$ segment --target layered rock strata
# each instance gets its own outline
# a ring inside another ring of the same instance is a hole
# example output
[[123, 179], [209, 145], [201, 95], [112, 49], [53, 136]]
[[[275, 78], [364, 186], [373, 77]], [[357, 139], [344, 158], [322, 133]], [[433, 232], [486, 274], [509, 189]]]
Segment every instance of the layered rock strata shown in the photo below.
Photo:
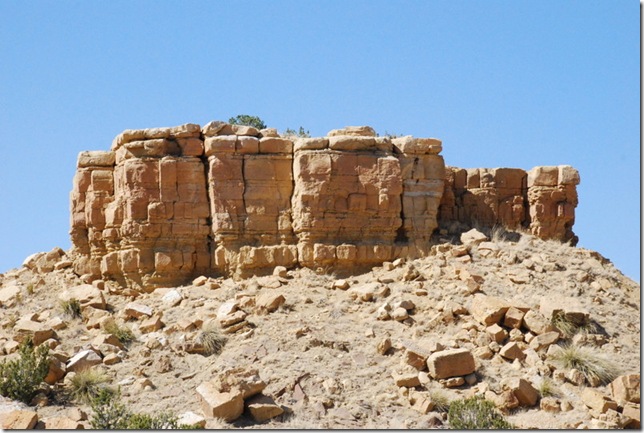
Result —
[[181, 283], [197, 275], [235, 275], [243, 277], [266, 272], [277, 266], [305, 266], [315, 268], [351, 268], [374, 265], [399, 257], [416, 257], [428, 254], [431, 237], [438, 226], [453, 223], [529, 228], [537, 237], [571, 240], [578, 175], [570, 166], [538, 167], [529, 172], [517, 169], [467, 169], [445, 168], [439, 139], [406, 137], [395, 138], [379, 137], [371, 127], [349, 127], [332, 131], [324, 138], [282, 137], [274, 130], [212, 122], [204, 126], [189, 124], [168, 128], [125, 131], [115, 138], [110, 151], [83, 152], [79, 155], [71, 200], [71, 232], [76, 272], [96, 278], [110, 278], [130, 286], [148, 288]]
[[509, 229], [527, 229], [534, 235], [543, 239], [554, 239], [576, 243], [577, 239], [572, 230], [574, 222], [574, 211], [578, 203], [576, 187], [580, 181], [578, 171], [568, 165], [536, 167], [529, 171], [512, 168], [500, 168], [490, 169], [482, 168], [466, 169], [446, 167], [445, 187], [441, 202], [439, 220], [442, 227], [456, 226], [467, 227], [478, 225], [485, 227], [503, 227]]

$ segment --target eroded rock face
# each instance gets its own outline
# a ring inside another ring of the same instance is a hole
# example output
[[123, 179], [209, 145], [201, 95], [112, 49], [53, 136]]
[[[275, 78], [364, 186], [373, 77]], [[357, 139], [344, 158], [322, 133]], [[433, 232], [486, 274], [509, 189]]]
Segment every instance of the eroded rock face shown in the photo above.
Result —
[[580, 181], [578, 171], [568, 165], [536, 167], [527, 172], [521, 169], [507, 168], [487, 169], [483, 168], [467, 169], [446, 167], [445, 188], [440, 207], [440, 226], [448, 227], [456, 223], [464, 227], [479, 225], [489, 227], [499, 226], [511, 229], [527, 229], [534, 235], [543, 239], [554, 239], [576, 243], [577, 239], [572, 230], [574, 222], [574, 210], [578, 203], [576, 188]]
[[371, 266], [400, 257], [418, 257], [429, 253], [430, 239], [437, 227], [452, 222], [529, 228], [538, 237], [571, 240], [578, 174], [572, 167], [538, 167], [529, 172], [518, 169], [446, 169], [440, 152], [443, 146], [438, 139], [406, 137], [377, 137], [374, 130], [367, 126], [339, 128], [320, 138], [284, 138], [271, 129], [261, 130], [214, 121], [202, 127], [190, 123], [176, 127], [125, 131], [115, 138], [110, 151], [82, 152], [79, 156], [71, 199], [71, 229], [75, 272], [98, 278], [111, 278], [131, 287], [148, 288], [185, 282], [199, 275], [220, 274], [244, 277], [271, 271], [275, 266], [346, 267]]

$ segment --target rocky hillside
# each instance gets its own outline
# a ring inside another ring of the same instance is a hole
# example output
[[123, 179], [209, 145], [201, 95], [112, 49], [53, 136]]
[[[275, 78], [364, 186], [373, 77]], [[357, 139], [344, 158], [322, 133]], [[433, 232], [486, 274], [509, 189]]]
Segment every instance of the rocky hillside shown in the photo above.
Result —
[[120, 389], [122, 403], [132, 412], [156, 415], [169, 411], [181, 417], [181, 422], [215, 428], [425, 428], [450, 426], [446, 411], [449, 402], [477, 395], [493, 402], [511, 424], [519, 428], [616, 428], [640, 426], [640, 288], [598, 253], [521, 233], [483, 233], [473, 230], [454, 238], [437, 239], [426, 257], [415, 259], [395, 259], [361, 274], [329, 267], [317, 269], [276, 267], [273, 275], [242, 279], [197, 277], [190, 285], [160, 288], [144, 293], [107, 280], [82, 280], [72, 267], [73, 259], [60, 249], [27, 258], [24, 267], [6, 272], [0, 279], [0, 360], [18, 360], [20, 342], [30, 337], [36, 345], [50, 347], [49, 374], [28, 405], [4, 397], [0, 404], [3, 428], [90, 428], [95, 415], [89, 404], [70, 394], [87, 371], [102, 372], [108, 381], [102, 385]]

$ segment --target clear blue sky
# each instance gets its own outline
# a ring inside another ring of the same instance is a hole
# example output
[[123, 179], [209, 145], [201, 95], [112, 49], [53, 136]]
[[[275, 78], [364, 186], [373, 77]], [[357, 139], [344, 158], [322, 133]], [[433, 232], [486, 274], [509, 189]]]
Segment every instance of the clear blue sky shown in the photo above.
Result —
[[572, 164], [582, 173], [575, 229], [582, 247], [599, 251], [630, 277], [640, 281], [640, 4], [633, 0], [457, 1], [451, 0], [343, 1], [16, 1], [0, 0], [0, 272], [19, 266], [27, 255], [55, 247], [69, 248], [69, 198], [77, 154], [84, 150], [108, 150], [113, 137], [123, 130], [223, 120], [238, 114], [256, 115], [280, 130], [303, 126], [315, 136], [346, 125], [371, 125], [379, 132], [441, 138], [446, 164], [462, 167], [518, 167], [528, 169], [538, 165]]

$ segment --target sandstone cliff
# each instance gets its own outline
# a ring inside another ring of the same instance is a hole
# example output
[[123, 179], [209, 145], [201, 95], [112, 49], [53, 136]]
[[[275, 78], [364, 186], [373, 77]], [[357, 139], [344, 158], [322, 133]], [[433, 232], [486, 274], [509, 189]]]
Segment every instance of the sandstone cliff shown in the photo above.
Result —
[[571, 166], [537, 167], [528, 172], [518, 169], [461, 169], [444, 166], [441, 140], [408, 136], [398, 138], [380, 137], [368, 126], [331, 130], [325, 138], [282, 137], [273, 129], [262, 130], [215, 121], [203, 126], [188, 124], [175, 127], [125, 131], [115, 138], [110, 151], [82, 152], [79, 156], [71, 199], [71, 232], [75, 272], [94, 278], [114, 279], [125, 285], [143, 288], [182, 283], [197, 275], [258, 275], [276, 267], [351, 268], [368, 267], [400, 257], [422, 257], [429, 252], [431, 235], [440, 227], [445, 233], [477, 225], [527, 229], [542, 239], [576, 240], [572, 231], [579, 175]]

